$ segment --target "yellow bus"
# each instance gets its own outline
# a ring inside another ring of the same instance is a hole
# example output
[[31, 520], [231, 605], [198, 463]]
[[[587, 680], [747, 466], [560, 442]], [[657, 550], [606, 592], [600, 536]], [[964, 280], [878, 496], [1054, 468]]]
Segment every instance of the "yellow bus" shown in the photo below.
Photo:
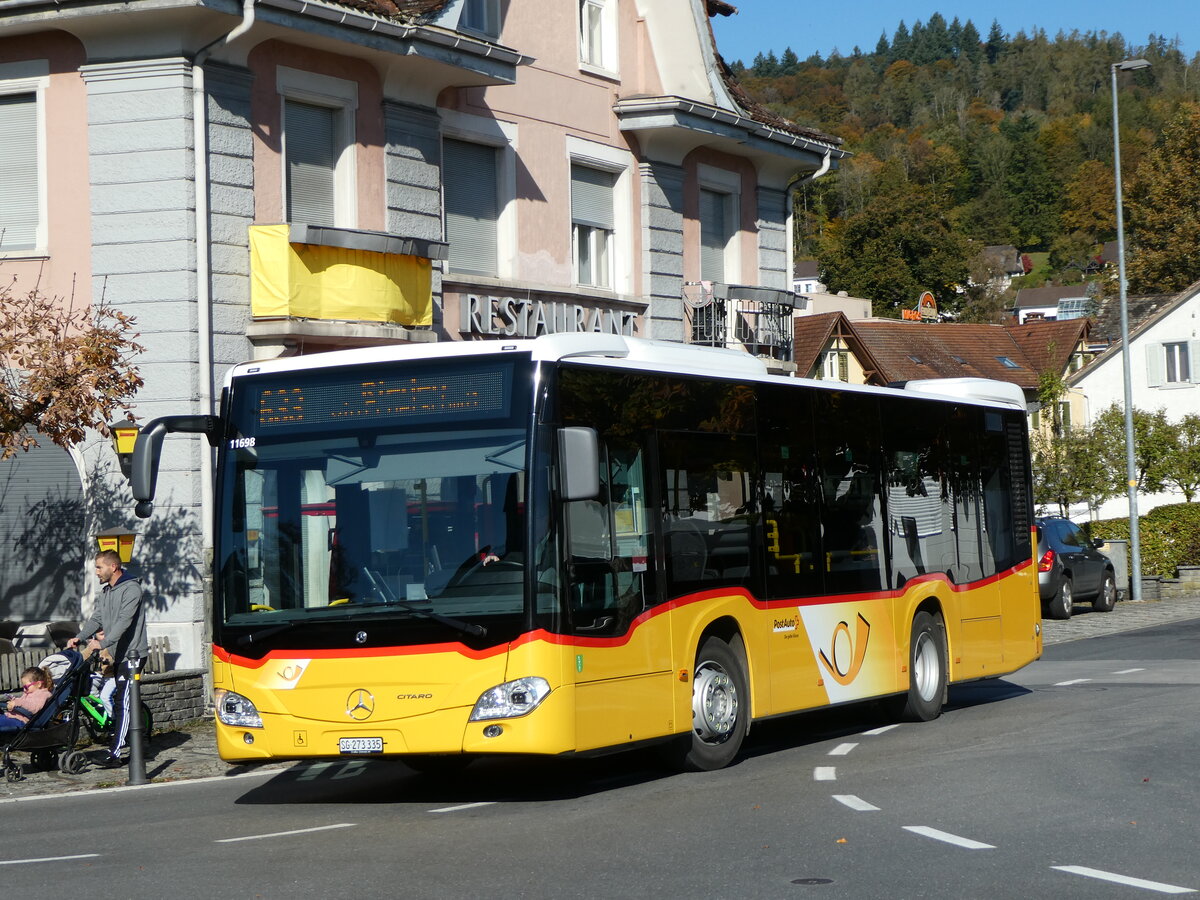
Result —
[[213, 604], [213, 679], [220, 754], [230, 761], [369, 755], [401, 758], [417, 767], [459, 763], [488, 754], [579, 755], [656, 743], [683, 768], [710, 771], [732, 762], [754, 720], [850, 702], [881, 698], [907, 719], [930, 720], [940, 714], [949, 684], [1010, 673], [1041, 655], [1025, 404], [1017, 387], [979, 379], [927, 381], [883, 389], [768, 375], [760, 361], [739, 352], [595, 334], [353, 350], [242, 364], [227, 377], [220, 416], [170, 417], [150, 422], [139, 438], [132, 477], [140, 514], [149, 514], [162, 437], [170, 431], [204, 431], [219, 449]]

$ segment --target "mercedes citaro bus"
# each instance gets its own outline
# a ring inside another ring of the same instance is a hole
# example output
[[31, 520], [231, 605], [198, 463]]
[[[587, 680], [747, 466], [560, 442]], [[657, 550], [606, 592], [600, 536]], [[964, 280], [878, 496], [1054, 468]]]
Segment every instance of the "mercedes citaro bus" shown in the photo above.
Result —
[[132, 475], [140, 514], [149, 515], [162, 439], [170, 431], [205, 432], [218, 451], [212, 631], [214, 699], [221, 756], [229, 761], [373, 755], [400, 758], [419, 768], [494, 754], [563, 755], [657, 743], [680, 767], [705, 770], [730, 763], [754, 720], [876, 697], [910, 720], [938, 717], [949, 684], [1010, 673], [1041, 655], [1025, 407], [1019, 388], [983, 379], [948, 379], [881, 388], [772, 376], [749, 354], [609, 335], [578, 334], [524, 340], [376, 347], [241, 364], [226, 379], [219, 415], [154, 419], [140, 435]]

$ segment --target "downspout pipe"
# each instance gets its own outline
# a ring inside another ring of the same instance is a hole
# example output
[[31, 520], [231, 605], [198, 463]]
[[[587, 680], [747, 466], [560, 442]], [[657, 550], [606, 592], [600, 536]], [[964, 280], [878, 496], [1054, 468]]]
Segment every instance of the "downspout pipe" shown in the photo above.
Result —
[[821, 163], [815, 171], [792, 182], [787, 188], [787, 214], [786, 218], [788, 239], [787, 268], [789, 284], [794, 277], [795, 265], [795, 225], [794, 200], [796, 190], [803, 185], [813, 182], [827, 173], [831, 167], [832, 151], [828, 150], [824, 155]]
[[[214, 50], [229, 44], [249, 31], [255, 20], [255, 0], [244, 0], [241, 21], [230, 31], [201, 48], [192, 57], [192, 93], [195, 211], [194, 229], [196, 252], [196, 287], [198, 322], [199, 411], [202, 416], [212, 414], [214, 405], [210, 230], [209, 225], [206, 92], [204, 64]], [[204, 445], [201, 457], [201, 507], [203, 550], [206, 557], [211, 553], [214, 543], [213, 501], [214, 481], [212, 448]]]

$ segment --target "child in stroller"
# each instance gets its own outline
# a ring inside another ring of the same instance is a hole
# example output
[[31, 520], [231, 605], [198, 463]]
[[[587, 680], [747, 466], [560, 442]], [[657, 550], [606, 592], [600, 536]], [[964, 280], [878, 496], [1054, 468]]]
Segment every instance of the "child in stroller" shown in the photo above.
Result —
[[45, 660], [36, 668], [45, 670], [55, 678], [45, 703], [14, 730], [0, 730], [0, 747], [3, 751], [0, 763], [6, 779], [12, 783], [25, 777], [22, 768], [11, 756], [16, 751], [29, 751], [32, 763], [45, 765], [56, 763], [60, 771], [66, 774], [79, 774], [87, 764], [87, 758], [75, 748], [79, 735], [80, 719], [77, 708], [77, 700], [90, 684], [89, 673], [83, 656], [75, 650], [63, 650]]
[[53, 680], [48, 670], [40, 667], [29, 667], [22, 674], [20, 678], [21, 693], [10, 698], [6, 705], [5, 714], [0, 715], [0, 731], [17, 731], [24, 727], [45, 705], [50, 700], [53, 687]]

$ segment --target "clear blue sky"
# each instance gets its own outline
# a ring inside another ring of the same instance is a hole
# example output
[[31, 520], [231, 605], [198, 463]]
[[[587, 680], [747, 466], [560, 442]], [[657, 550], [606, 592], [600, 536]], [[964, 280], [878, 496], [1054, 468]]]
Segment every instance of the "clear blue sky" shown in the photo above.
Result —
[[800, 0], [729, 0], [740, 11], [734, 17], [713, 17], [718, 49], [728, 62], [740, 59], [749, 65], [757, 53], [772, 50], [778, 55], [789, 45], [802, 60], [816, 52], [825, 57], [834, 49], [847, 56], [857, 44], [864, 52], [873, 51], [882, 32], [890, 39], [901, 19], [910, 28], [916, 20], [926, 22], [937, 11], [950, 23], [956, 15], [962, 23], [970, 19], [985, 39], [994, 18], [1008, 35], [1040, 26], [1052, 37], [1060, 30], [1120, 32], [1131, 45], [1143, 45], [1150, 33], [1163, 34], [1170, 40], [1178, 36], [1184, 55], [1190, 57], [1200, 49], [1200, 2], [1196, 0], [1014, 0], [1001, 4], [979, 0], [906, 0], [863, 0], [857, 3], [811, 3]]

